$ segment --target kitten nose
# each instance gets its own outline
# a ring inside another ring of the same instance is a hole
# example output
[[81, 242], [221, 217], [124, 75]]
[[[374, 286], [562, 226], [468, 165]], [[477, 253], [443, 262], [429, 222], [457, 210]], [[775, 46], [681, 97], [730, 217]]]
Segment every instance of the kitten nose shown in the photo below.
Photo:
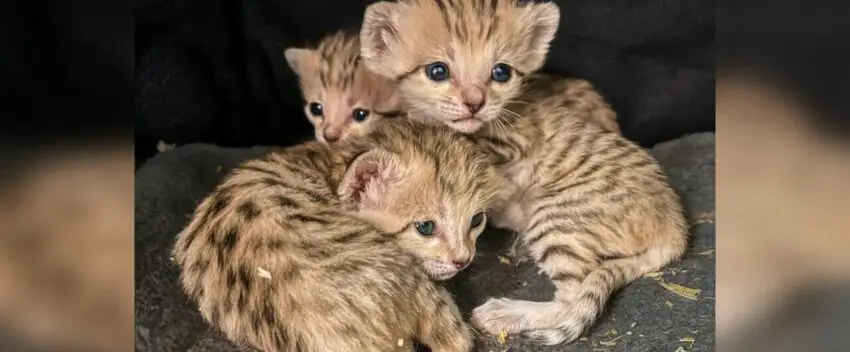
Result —
[[464, 105], [469, 109], [470, 113], [475, 113], [479, 111], [484, 104], [482, 99], [481, 101], [469, 102], [468, 101], [464, 102]]
[[464, 268], [471, 262], [467, 259], [462, 259], [464, 260], [453, 260], [452, 262], [455, 267], [459, 270]]
[[464, 104], [469, 110], [472, 113], [476, 113], [483, 107], [485, 99], [483, 90], [476, 87], [469, 87], [462, 90], [461, 95], [462, 100]]
[[332, 143], [338, 141], [340, 138], [340, 132], [336, 130], [327, 128], [323, 130], [323, 136], [327, 142]]

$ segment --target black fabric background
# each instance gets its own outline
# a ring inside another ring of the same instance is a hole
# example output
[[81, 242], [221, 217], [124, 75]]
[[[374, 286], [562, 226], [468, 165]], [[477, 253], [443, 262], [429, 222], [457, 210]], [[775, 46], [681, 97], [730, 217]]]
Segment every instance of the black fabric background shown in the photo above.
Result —
[[[137, 92], [135, 110], [137, 166], [154, 153], [157, 140], [180, 144], [200, 141], [224, 146], [285, 145], [310, 137], [310, 126], [303, 116], [300, 96], [295, 79], [282, 58], [283, 47], [314, 42], [331, 31], [342, 28], [358, 29], [365, 7], [374, 0], [241, 0], [137, 0], [134, 5]], [[714, 131], [714, 2], [699, 0], [674, 1], [658, 0], [627, 1], [615, 0], [560, 0], [562, 19], [545, 71], [589, 79], [607, 97], [619, 114], [625, 135], [647, 146], [693, 132]]]

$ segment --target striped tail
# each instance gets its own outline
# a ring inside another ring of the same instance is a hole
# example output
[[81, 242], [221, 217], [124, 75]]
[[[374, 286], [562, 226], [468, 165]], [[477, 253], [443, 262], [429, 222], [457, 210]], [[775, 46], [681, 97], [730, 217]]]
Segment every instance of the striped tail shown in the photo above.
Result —
[[554, 345], [571, 342], [577, 339], [593, 324], [603, 311], [610, 296], [618, 289], [646, 274], [657, 270], [680, 257], [685, 249], [678, 246], [654, 247], [641, 254], [631, 257], [605, 261], [585, 278], [575, 292], [571, 293], [569, 303], [558, 303], [561, 309], [543, 310], [537, 310], [535, 315], [541, 314], [529, 319], [557, 322], [552, 328], [524, 331], [524, 336], [547, 345]]

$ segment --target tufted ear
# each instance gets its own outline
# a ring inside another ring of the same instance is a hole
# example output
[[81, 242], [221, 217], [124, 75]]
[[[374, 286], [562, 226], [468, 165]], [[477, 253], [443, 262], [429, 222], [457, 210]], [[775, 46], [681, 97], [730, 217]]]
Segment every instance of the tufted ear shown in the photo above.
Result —
[[527, 11], [528, 19], [524, 22], [528, 25], [524, 31], [526, 47], [526, 64], [533, 70], [537, 70], [544, 64], [551, 44], [556, 34], [559, 25], [560, 15], [559, 7], [555, 3], [547, 2], [545, 3], [535, 3], [528, 5]]
[[379, 1], [367, 7], [364, 14], [364, 18], [360, 33], [361, 56], [365, 65], [374, 72], [388, 77], [392, 77], [396, 75], [391, 70], [390, 59], [395, 50], [398, 50], [401, 38], [398, 35], [398, 24], [399, 4], [385, 1]]
[[312, 64], [315, 52], [313, 50], [300, 48], [291, 47], [284, 50], [284, 56], [286, 60], [289, 67], [299, 76], [303, 75], [304, 70], [306, 66]]
[[346, 171], [337, 189], [337, 194], [344, 200], [354, 201], [358, 210], [381, 209], [386, 208], [388, 199], [387, 194], [395, 187], [402, 183], [406, 172], [397, 155], [381, 149], [373, 149], [355, 158]]

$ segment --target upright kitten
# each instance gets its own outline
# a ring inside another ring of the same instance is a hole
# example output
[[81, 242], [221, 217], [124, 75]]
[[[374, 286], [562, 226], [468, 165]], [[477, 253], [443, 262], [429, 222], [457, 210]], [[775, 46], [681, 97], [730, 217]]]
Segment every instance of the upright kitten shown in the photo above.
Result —
[[308, 119], [314, 126], [316, 139], [325, 142], [334, 142], [352, 135], [361, 135], [367, 133], [375, 122], [386, 116], [399, 115], [402, 108], [401, 101], [397, 96], [394, 82], [371, 72], [361, 65], [359, 54], [359, 38], [340, 31], [324, 38], [316, 48], [288, 48], [284, 50], [284, 56], [290, 68], [298, 75], [300, 86], [305, 103], [304, 111]]
[[240, 166], [200, 204], [186, 229], [178, 236], [173, 256], [181, 271], [181, 282], [188, 295], [197, 302], [205, 319], [222, 330], [231, 339], [268, 351], [412, 351], [411, 340], [416, 338], [436, 351], [469, 351], [472, 347], [472, 335], [448, 291], [430, 280], [449, 279], [473, 260], [476, 240], [485, 227], [485, 212], [506, 185], [486, 154], [468, 140], [443, 128], [425, 128], [402, 119], [384, 120], [368, 138], [351, 138], [332, 145], [316, 141], [282, 150]]
[[512, 112], [514, 99], [527, 87], [527, 77], [541, 68], [558, 26], [559, 8], [553, 3], [534, 3], [505, 0], [409, 0], [396, 3], [380, 2], [367, 7], [361, 36], [363, 62], [375, 72], [398, 80], [400, 90], [410, 106], [410, 118], [448, 126], [469, 135], [497, 158], [501, 170], [519, 190], [505, 203], [494, 209], [492, 220], [497, 226], [517, 229], [532, 258], [557, 287], [553, 302], [534, 302], [503, 298], [491, 299], [473, 311], [473, 323], [491, 333], [520, 333], [552, 345], [577, 339], [597, 319], [614, 290], [677, 259], [685, 252], [688, 232], [680, 200], [653, 157], [641, 147], [594, 122], [593, 112], [604, 102], [586, 87], [573, 92], [574, 99], [563, 105], [533, 104], [524, 108], [522, 115]]

